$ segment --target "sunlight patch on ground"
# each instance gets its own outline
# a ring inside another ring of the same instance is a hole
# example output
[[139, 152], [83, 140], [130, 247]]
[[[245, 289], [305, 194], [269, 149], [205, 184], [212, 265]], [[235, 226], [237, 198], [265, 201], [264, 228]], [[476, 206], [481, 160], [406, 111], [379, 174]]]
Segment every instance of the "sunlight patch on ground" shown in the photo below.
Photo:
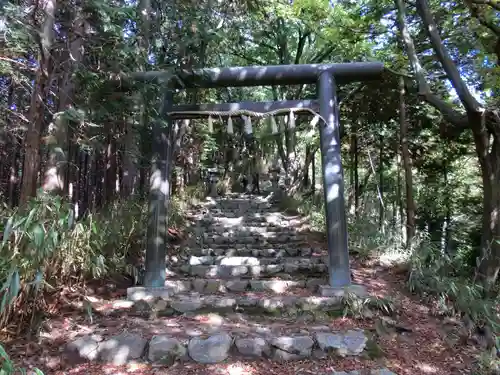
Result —
[[243, 365], [236, 363], [238, 364], [232, 364], [227, 367], [227, 369], [228, 375], [250, 375], [253, 373], [252, 369], [247, 366], [241, 366]]
[[405, 263], [409, 261], [411, 254], [409, 251], [405, 251], [400, 249], [388, 249], [379, 255], [378, 259], [381, 265], [386, 266], [392, 266], [392, 265]]
[[422, 371], [422, 374], [434, 374], [438, 373], [438, 369], [434, 366], [426, 363], [420, 363], [415, 366], [421, 371]]

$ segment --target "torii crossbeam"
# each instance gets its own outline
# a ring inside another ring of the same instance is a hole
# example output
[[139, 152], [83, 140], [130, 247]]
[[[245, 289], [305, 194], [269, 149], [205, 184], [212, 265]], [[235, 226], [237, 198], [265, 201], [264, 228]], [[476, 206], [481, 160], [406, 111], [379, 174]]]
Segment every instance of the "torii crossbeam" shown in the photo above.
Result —
[[[319, 106], [320, 115], [323, 120], [319, 124], [325, 206], [326, 228], [329, 263], [329, 273], [330, 287], [343, 288], [351, 285], [344, 191], [343, 171], [341, 160], [341, 152], [337, 84], [380, 79], [384, 69], [383, 64], [378, 62], [358, 62], [360, 63], [260, 66], [202, 69], [182, 74], [182, 82], [170, 78], [170, 72], [140, 72], [129, 75], [130, 79], [145, 82], [159, 82], [167, 85], [160, 115], [166, 119], [168, 125], [166, 129], [159, 123], [154, 126], [153, 161], [150, 189], [150, 202], [148, 232], [148, 242], [146, 252], [146, 274], [143, 286], [153, 288], [164, 287], [166, 275], [167, 221], [173, 141], [172, 119], [184, 118], [180, 112], [192, 109], [188, 106], [173, 106], [172, 99], [174, 89], [192, 88], [208, 88], [246, 86], [318, 84], [318, 101], [304, 104], [310, 106]], [[265, 111], [265, 105], [255, 107], [255, 102], [252, 109]], [[175, 116], [168, 115], [175, 110]], [[185, 118], [192, 117], [186, 113]], [[303, 101], [293, 101], [299, 103]]]

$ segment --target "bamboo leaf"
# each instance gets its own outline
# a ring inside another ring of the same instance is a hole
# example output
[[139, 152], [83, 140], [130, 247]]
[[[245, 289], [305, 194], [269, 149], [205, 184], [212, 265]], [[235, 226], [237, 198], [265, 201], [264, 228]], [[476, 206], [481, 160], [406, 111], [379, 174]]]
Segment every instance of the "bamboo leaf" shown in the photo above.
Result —
[[44, 238], [45, 233], [43, 228], [40, 224], [36, 224], [33, 229], [32, 232], [33, 236], [33, 240], [36, 247], [39, 248], [42, 246]]
[[4, 229], [3, 234], [2, 247], [6, 245], [6, 244], [9, 240], [13, 226], [13, 216], [10, 216], [8, 220]]
[[18, 271], [16, 270], [15, 270], [12, 277], [11, 284], [9, 291], [11, 299], [12, 299], [16, 298], [19, 293], [20, 289], [20, 276]]
[[9, 357], [4, 348], [1, 344], [0, 347], [0, 357], [4, 359], [9, 360]]

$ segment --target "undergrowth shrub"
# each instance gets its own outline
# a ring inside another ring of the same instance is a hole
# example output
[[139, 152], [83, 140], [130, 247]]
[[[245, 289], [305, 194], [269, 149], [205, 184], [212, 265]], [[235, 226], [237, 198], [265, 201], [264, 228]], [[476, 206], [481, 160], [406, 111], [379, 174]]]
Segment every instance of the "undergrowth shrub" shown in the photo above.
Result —
[[[395, 225], [386, 225], [382, 231], [378, 223], [368, 218], [359, 217], [356, 221], [349, 220], [349, 247], [351, 251], [363, 257], [376, 258], [386, 265], [403, 266], [408, 272], [407, 285], [410, 291], [421, 296], [434, 306], [434, 313], [445, 316], [454, 316], [459, 315], [472, 322], [472, 329], [483, 333], [488, 349], [480, 356], [478, 374], [486, 374], [487, 369], [500, 368], [500, 297], [486, 297], [483, 288], [472, 279], [473, 270], [460, 252], [452, 256], [444, 252], [433, 244], [426, 233], [419, 233], [412, 243], [410, 248], [406, 248], [402, 228]], [[297, 194], [283, 198], [281, 208], [288, 211], [307, 215], [316, 230], [325, 232], [323, 200], [316, 197], [304, 197]], [[361, 307], [350, 303], [345, 303], [345, 308], [356, 312]]]
[[280, 209], [291, 214], [300, 214], [308, 217], [310, 225], [317, 231], [324, 231], [325, 225], [324, 208], [322, 195], [316, 194], [305, 197], [299, 193], [291, 195], [285, 195], [280, 198], [279, 205]]
[[500, 302], [499, 296], [486, 297], [482, 286], [474, 282], [468, 275], [469, 271], [464, 266], [460, 259], [442, 252], [430, 243], [426, 242], [413, 251], [410, 261], [410, 272], [408, 278], [408, 285], [411, 291], [430, 298], [436, 301], [437, 312], [443, 315], [466, 314], [478, 327], [489, 326], [493, 333], [500, 334], [500, 324], [498, 307]]
[[[403, 257], [407, 258], [407, 252], [402, 250], [402, 246], [403, 240], [400, 228], [390, 227], [386, 227], [382, 232], [378, 224], [368, 219], [360, 218], [354, 220], [348, 216], [349, 238], [349, 247], [350, 251], [357, 254], [362, 257], [369, 257], [374, 255], [397, 259]], [[322, 192], [317, 193], [304, 196], [299, 193], [283, 197], [280, 202], [280, 208], [288, 212], [300, 214], [307, 216], [310, 224], [314, 230], [321, 232], [325, 232], [325, 222], [324, 199]]]
[[[76, 222], [74, 215], [74, 211], [69, 203], [57, 196], [41, 195], [34, 199], [23, 209], [8, 210], [4, 207], [0, 212], [0, 216], [8, 219], [0, 225], [3, 235], [0, 245], [0, 329], [10, 324], [25, 328], [33, 320], [34, 315], [47, 307], [45, 295], [56, 293], [63, 288], [81, 284], [90, 279], [101, 279], [119, 274], [135, 276], [136, 270], [135, 264], [139, 262], [144, 245], [145, 234], [147, 222], [147, 202], [136, 200], [118, 201], [108, 206], [97, 213], [91, 213]], [[184, 197], [171, 199], [169, 214], [169, 227], [182, 225], [184, 207]]]
[[[18, 367], [11, 359], [7, 353], [2, 345], [0, 345], [0, 375], [5, 375], [26, 374], [28, 373], [26, 369]], [[35, 368], [31, 369], [29, 373], [33, 375], [45, 375], [39, 368]]]

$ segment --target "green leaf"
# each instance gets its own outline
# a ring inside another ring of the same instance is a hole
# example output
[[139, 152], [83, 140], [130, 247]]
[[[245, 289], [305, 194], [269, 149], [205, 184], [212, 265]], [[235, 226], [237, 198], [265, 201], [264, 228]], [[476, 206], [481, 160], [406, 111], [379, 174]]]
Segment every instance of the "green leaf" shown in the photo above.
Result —
[[18, 271], [16, 270], [15, 270], [12, 277], [11, 281], [11, 285], [9, 289], [9, 292], [12, 299], [16, 298], [19, 293], [20, 289], [20, 276]]
[[9, 360], [9, 357], [4, 348], [1, 344], [0, 346], [0, 357], [5, 359], [8, 360]]
[[11, 216], [8, 220], [4, 229], [3, 234], [2, 247], [5, 246], [9, 239], [13, 228], [13, 216]]
[[50, 236], [51, 241], [52, 239], [52, 245], [54, 248], [57, 247], [57, 246], [59, 242], [59, 236], [58, 232], [54, 231], [51, 231]]
[[33, 208], [28, 215], [25, 222], [24, 221], [25, 228], [26, 228], [30, 226], [34, 216], [35, 216], [36, 210], [36, 208]]
[[74, 210], [72, 209], [71, 208], [68, 216], [68, 220], [67, 222], [68, 228], [72, 228], [74, 224]]
[[36, 224], [32, 230], [33, 240], [36, 247], [39, 248], [42, 246], [44, 239], [45, 233], [43, 228], [40, 224]]
[[5, 282], [0, 290], [0, 291], [4, 291], [8, 289], [10, 286], [13, 275], [13, 272], [11, 272], [7, 278]]

